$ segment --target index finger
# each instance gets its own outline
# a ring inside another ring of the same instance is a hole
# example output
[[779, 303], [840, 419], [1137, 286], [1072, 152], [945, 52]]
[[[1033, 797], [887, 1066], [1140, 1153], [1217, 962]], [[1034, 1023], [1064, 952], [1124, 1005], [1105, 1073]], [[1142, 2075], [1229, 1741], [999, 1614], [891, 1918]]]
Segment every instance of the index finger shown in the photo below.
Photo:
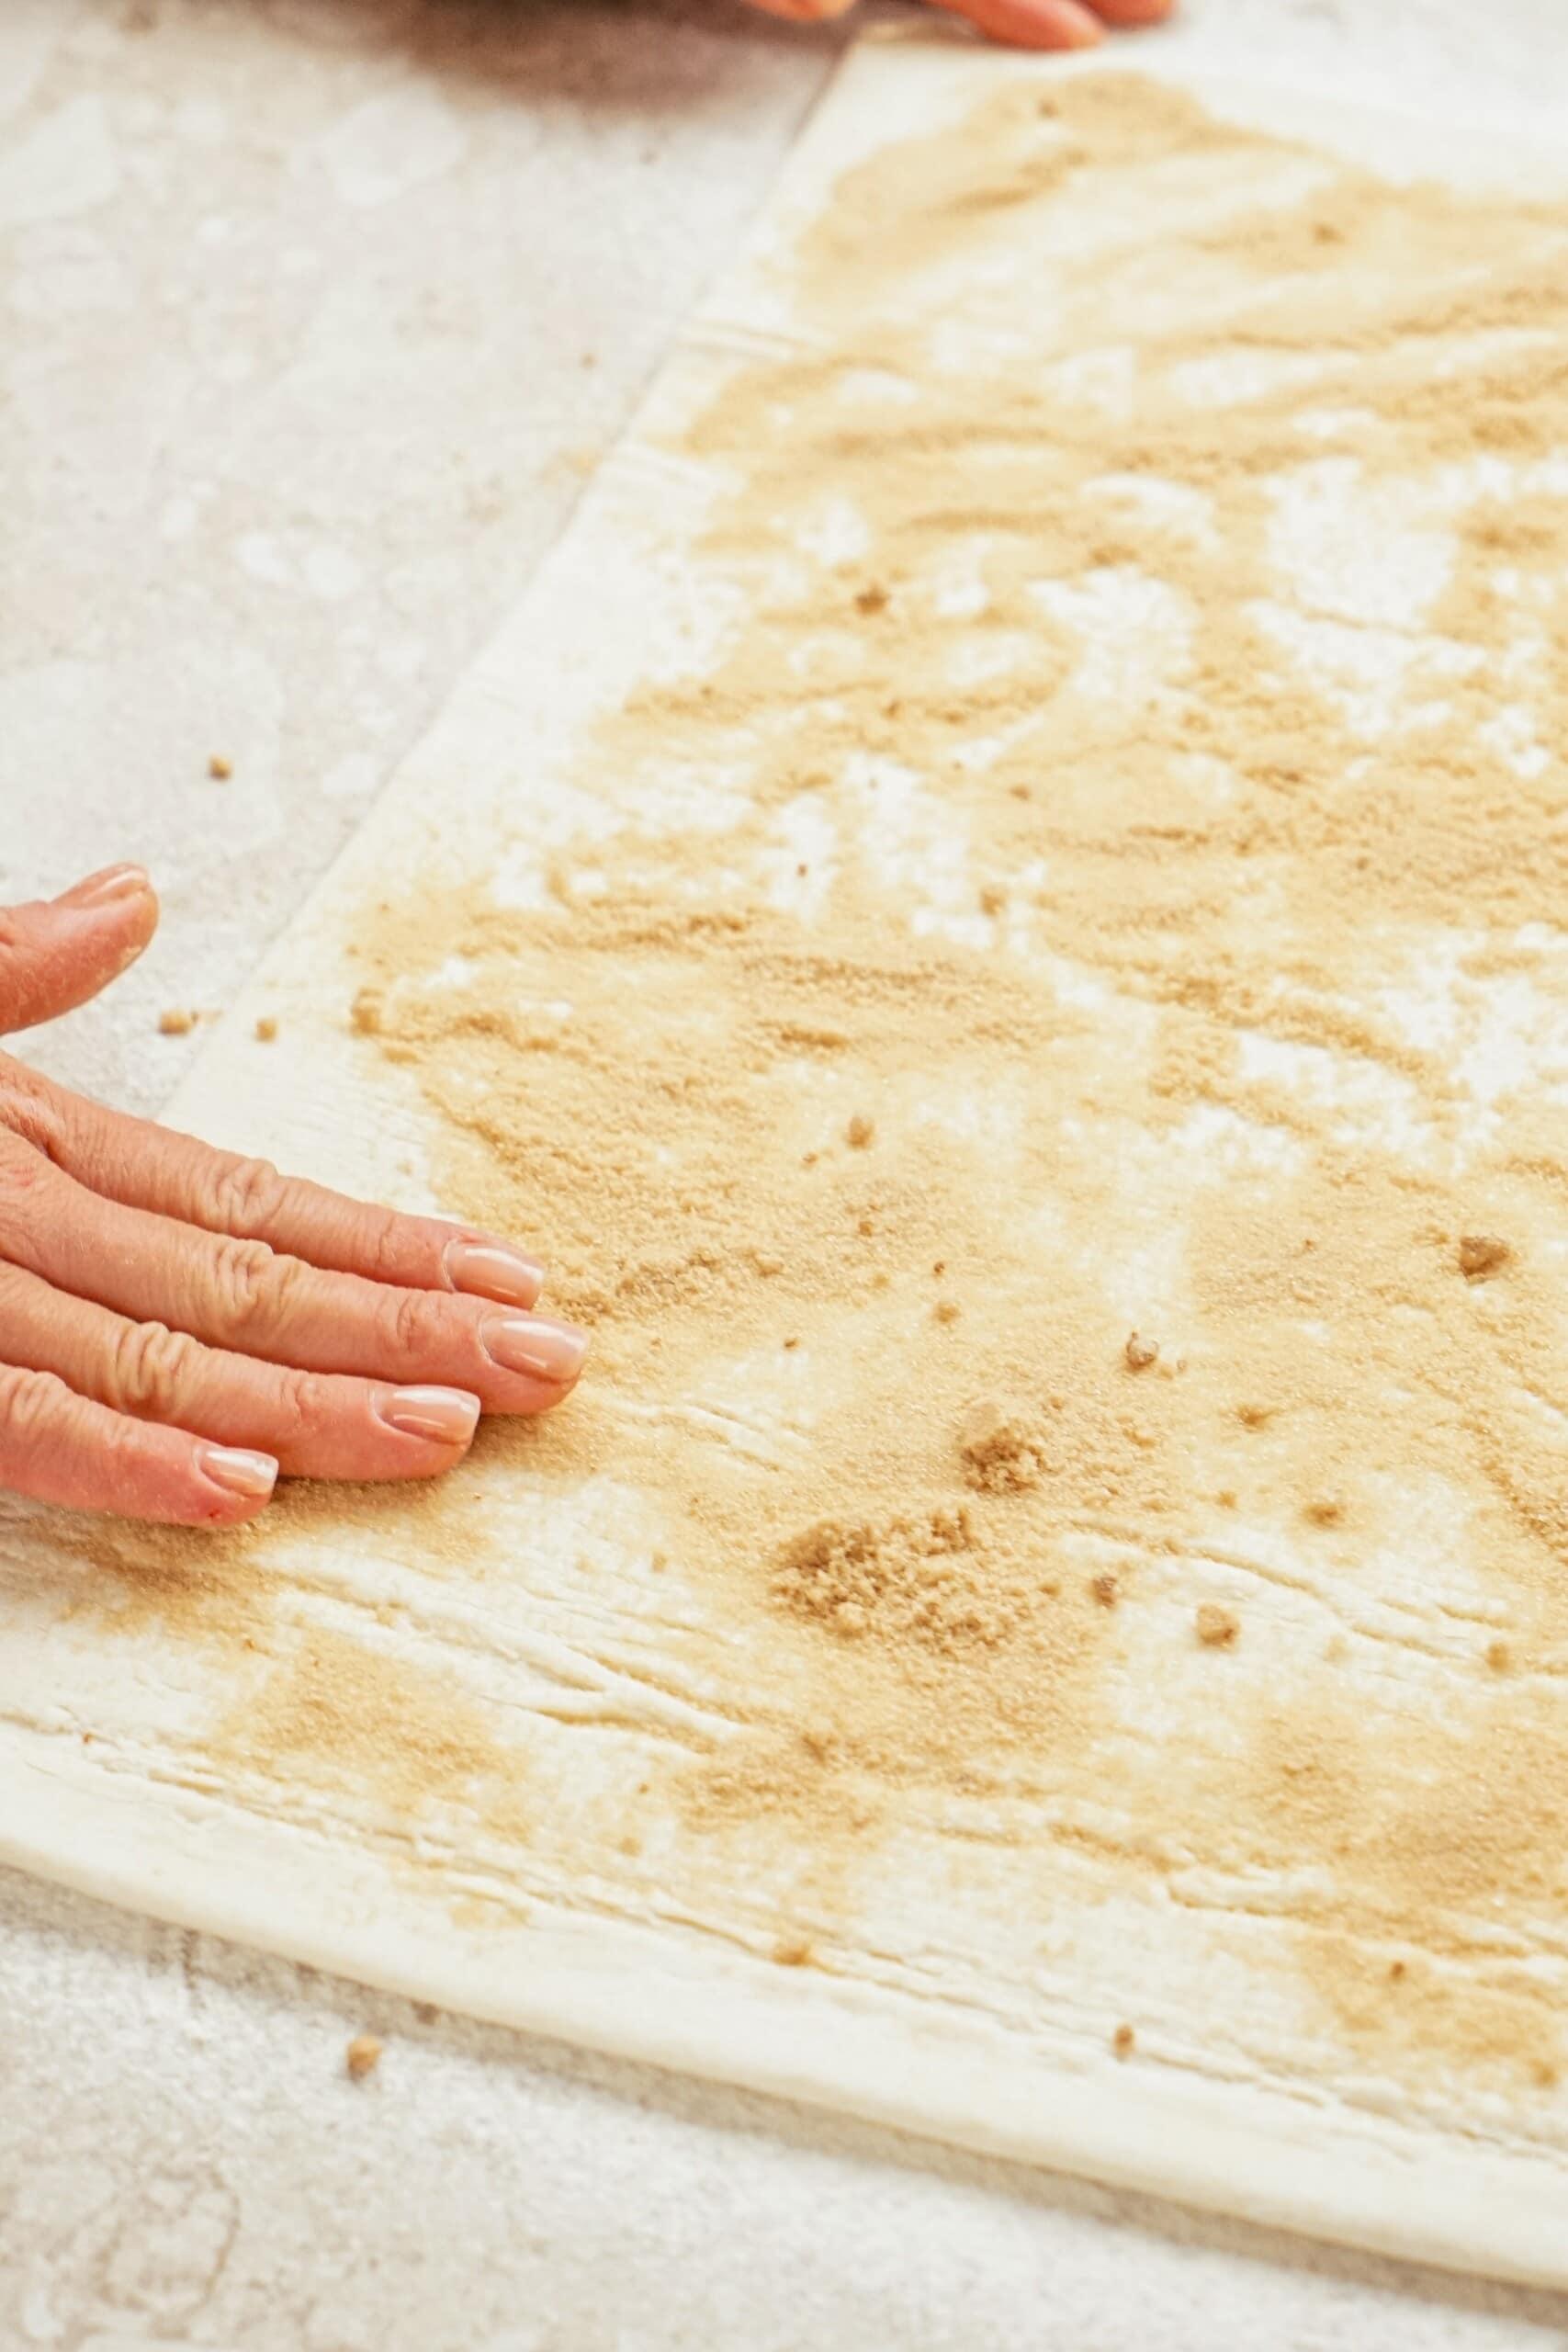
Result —
[[184, 1221], [213, 1233], [265, 1242], [276, 1251], [329, 1271], [353, 1273], [400, 1288], [456, 1292], [532, 1308], [544, 1286], [545, 1268], [529, 1254], [473, 1227], [400, 1213], [348, 1196], [306, 1180], [282, 1176], [268, 1161], [220, 1151], [194, 1138], [50, 1086], [28, 1102], [30, 1119], [46, 1129], [50, 1157], [63, 1170], [105, 1199]]

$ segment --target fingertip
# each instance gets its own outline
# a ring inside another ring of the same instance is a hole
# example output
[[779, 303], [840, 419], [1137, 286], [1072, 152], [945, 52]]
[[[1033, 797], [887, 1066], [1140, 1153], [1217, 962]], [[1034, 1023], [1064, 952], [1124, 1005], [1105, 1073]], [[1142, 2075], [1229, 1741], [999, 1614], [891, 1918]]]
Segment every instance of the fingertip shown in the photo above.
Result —
[[98, 870], [59, 895], [53, 902], [54, 906], [92, 910], [123, 902], [130, 903], [152, 894], [151, 876], [141, 865], [123, 862]]
[[257, 1515], [272, 1498], [280, 1467], [274, 1456], [247, 1449], [221, 1446], [203, 1441], [197, 1444], [194, 1458], [203, 1524], [231, 1525]]

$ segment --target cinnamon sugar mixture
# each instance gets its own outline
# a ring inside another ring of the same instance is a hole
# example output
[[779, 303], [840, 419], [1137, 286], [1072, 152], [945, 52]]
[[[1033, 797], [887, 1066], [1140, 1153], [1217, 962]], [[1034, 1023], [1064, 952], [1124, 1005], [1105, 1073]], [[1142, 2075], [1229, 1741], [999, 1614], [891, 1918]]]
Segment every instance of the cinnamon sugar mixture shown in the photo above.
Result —
[[[595, 1327], [584, 1389], [547, 1427], [486, 1442], [546, 1481], [602, 1477], [636, 1497], [671, 1566], [649, 1590], [720, 1629], [714, 1701], [747, 1736], [677, 1761], [644, 1798], [695, 1843], [750, 1836], [803, 1855], [818, 1926], [878, 1841], [912, 1820], [978, 1818], [1010, 1904], [1051, 1918], [1055, 1871], [1096, 1869], [1247, 1926], [1247, 1967], [1279, 1963], [1316, 2030], [1392, 2064], [1471, 2070], [1530, 2094], [1551, 2082], [1568, 1953], [1568, 207], [1404, 186], [1226, 123], [1134, 76], [1020, 81], [968, 120], [853, 169], [794, 258], [800, 345], [738, 362], [689, 424], [682, 455], [719, 484], [694, 560], [732, 616], [700, 667], [649, 678], [584, 747], [574, 784], [601, 818], [545, 861], [530, 904], [456, 871], [365, 919], [355, 1023], [423, 1096], [446, 1202], [549, 1257], [552, 1306]], [[410, 1522], [425, 1554], [483, 1557], [484, 1511], [451, 1487]]]

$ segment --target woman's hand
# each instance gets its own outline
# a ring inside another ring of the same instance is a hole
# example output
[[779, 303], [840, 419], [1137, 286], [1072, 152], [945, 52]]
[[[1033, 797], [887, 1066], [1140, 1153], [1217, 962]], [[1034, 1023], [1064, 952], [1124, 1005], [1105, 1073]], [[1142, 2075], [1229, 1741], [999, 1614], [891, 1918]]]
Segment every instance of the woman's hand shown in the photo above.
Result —
[[[1107, 28], [1145, 27], [1163, 21], [1170, 15], [1176, 0], [932, 0], [932, 4], [966, 18], [991, 40], [1004, 44], [1040, 50], [1082, 49], [1097, 44]], [[771, 13], [802, 21], [816, 21], [844, 15], [854, 0], [754, 0]]]
[[[282, 1473], [369, 1481], [434, 1476], [462, 1457], [481, 1409], [532, 1415], [558, 1403], [576, 1381], [587, 1342], [581, 1331], [532, 1314], [544, 1271], [525, 1255], [475, 1230], [366, 1205], [74, 1096], [0, 1053], [0, 1487], [47, 1501], [189, 1525], [230, 1525], [256, 1515]], [[0, 910], [0, 1034], [46, 1020], [92, 997], [141, 954], [156, 929], [158, 904], [143, 870], [124, 865], [97, 875], [55, 900]]]

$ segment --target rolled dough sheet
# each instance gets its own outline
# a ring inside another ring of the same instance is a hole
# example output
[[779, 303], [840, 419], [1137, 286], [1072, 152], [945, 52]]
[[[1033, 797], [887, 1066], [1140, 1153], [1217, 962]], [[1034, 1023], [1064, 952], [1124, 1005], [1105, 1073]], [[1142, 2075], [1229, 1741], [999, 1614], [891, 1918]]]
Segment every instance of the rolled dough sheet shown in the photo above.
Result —
[[850, 61], [736, 277], [699, 319], [552, 560], [181, 1091], [175, 1120], [327, 1181], [501, 1225], [551, 1258], [558, 1302], [596, 1324], [592, 1375], [547, 1426], [491, 1430], [439, 1490], [293, 1492], [249, 1538], [215, 1544], [106, 1530], [12, 1508], [0, 1524], [0, 1855], [101, 1895], [458, 2008], [1400, 2255], [1568, 2286], [1568, 1491], [1563, 707], [1565, 204], [1559, 165], [1462, 132], [1213, 82], [1202, 93], [922, 44], [876, 43]]

